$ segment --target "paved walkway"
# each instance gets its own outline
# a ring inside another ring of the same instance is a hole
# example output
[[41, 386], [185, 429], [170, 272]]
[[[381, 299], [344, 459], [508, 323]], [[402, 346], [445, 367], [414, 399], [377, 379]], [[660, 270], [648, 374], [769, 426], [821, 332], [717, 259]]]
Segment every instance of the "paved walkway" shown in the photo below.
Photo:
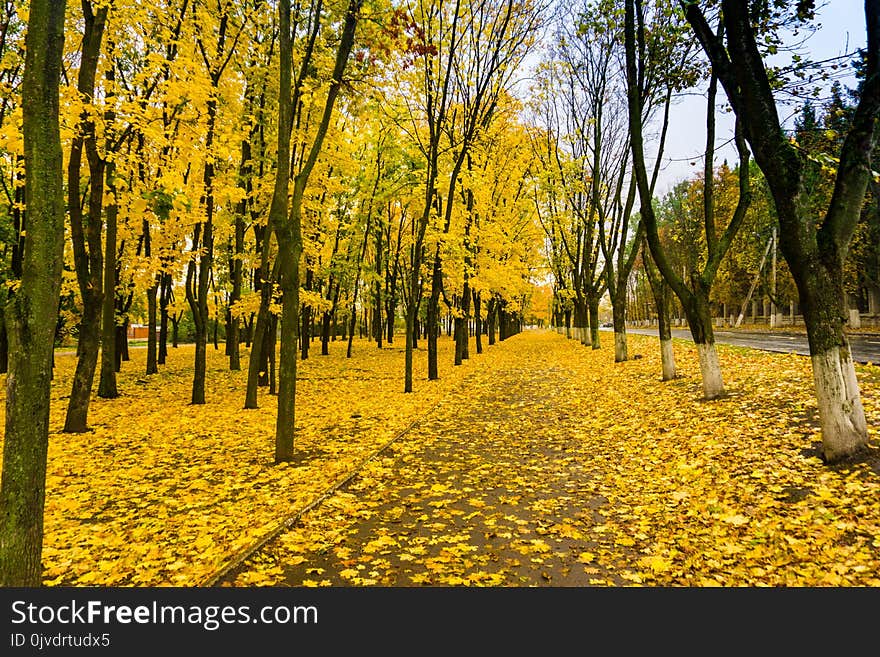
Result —
[[[630, 361], [616, 364], [608, 344], [596, 351], [548, 331], [529, 331], [472, 356], [475, 365], [458, 386], [408, 431], [369, 462], [349, 482], [315, 506], [253, 556], [216, 583], [222, 586], [487, 586], [772, 585], [878, 585], [876, 540], [880, 540], [880, 505], [853, 507], [850, 497], [876, 501], [880, 483], [876, 457], [854, 467], [826, 468], [817, 456], [817, 426], [807, 358], [723, 348], [719, 352], [729, 395], [710, 403], [702, 400], [696, 356], [691, 344], [676, 342], [680, 378], [662, 383], [656, 341], [643, 336], [630, 336]], [[870, 427], [880, 423], [880, 407], [873, 402], [877, 374], [870, 368], [863, 383]]]
[[282, 535], [225, 582], [246, 585], [263, 581], [259, 571], [268, 569], [282, 584], [379, 585], [393, 586], [470, 584], [520, 586], [535, 585], [576, 586], [625, 582], [616, 572], [593, 563], [600, 543], [587, 528], [602, 527], [607, 500], [598, 492], [590, 461], [583, 458], [583, 385], [574, 362], [585, 353], [583, 348], [550, 332], [523, 339], [519, 335], [494, 348], [488, 366], [470, 375], [455, 398], [448, 399], [371, 464], [352, 483], [308, 513], [296, 527]]

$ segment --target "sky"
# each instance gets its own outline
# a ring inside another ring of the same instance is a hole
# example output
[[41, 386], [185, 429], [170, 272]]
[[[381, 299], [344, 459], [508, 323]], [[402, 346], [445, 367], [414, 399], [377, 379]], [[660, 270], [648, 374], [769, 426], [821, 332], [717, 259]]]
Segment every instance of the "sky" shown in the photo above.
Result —
[[[661, 196], [678, 182], [691, 177], [703, 169], [702, 155], [705, 150], [706, 99], [704, 89], [699, 89], [679, 101], [672, 108], [663, 165], [657, 184], [656, 193]], [[844, 54], [865, 46], [866, 40], [865, 31], [864, 0], [827, 0], [817, 11], [817, 22], [820, 27], [805, 44], [804, 48], [813, 60], [822, 60]], [[733, 133], [733, 114], [718, 111], [716, 115], [716, 163], [720, 164], [726, 157], [731, 164], [736, 163], [736, 151], [730, 143]], [[780, 117], [784, 119], [792, 114], [792, 108], [780, 107]], [[855, 86], [854, 78], [840, 80], [845, 87]], [[718, 101], [722, 102], [726, 100], [719, 85]], [[646, 145], [646, 155], [651, 152], [650, 146]], [[792, 123], [790, 118], [787, 125]]]

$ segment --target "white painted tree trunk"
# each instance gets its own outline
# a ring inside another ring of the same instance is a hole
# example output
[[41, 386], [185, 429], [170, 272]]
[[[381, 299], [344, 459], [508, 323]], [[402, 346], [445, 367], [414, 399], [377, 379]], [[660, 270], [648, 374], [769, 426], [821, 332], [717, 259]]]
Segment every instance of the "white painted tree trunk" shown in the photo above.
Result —
[[676, 375], [676, 368], [672, 339], [667, 339], [665, 340], [660, 340], [662, 373], [662, 380], [667, 381], [675, 379]]
[[715, 345], [713, 344], [700, 344], [696, 345], [698, 353], [701, 373], [704, 396], [707, 399], [715, 399], [724, 393], [723, 379]]
[[867, 443], [867, 425], [853, 362], [848, 348], [842, 347], [811, 356], [822, 433], [823, 451], [826, 461], [834, 462], [855, 452]]
[[615, 331], [614, 336], [615, 362], [623, 362], [628, 360], [627, 340], [626, 333]]
[[584, 346], [591, 346], [591, 334], [589, 326], [587, 326], [582, 329], [581, 342]]

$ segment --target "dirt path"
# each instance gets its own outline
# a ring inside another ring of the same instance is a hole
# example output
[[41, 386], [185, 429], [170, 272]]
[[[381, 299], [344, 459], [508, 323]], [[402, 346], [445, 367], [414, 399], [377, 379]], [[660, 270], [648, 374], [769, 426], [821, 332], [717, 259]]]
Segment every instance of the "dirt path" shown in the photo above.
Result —
[[[294, 528], [268, 545], [258, 555], [224, 580], [220, 585], [248, 585], [264, 582], [267, 575], [282, 585], [411, 585], [576, 586], [626, 583], [615, 566], [595, 564], [596, 551], [604, 547], [601, 532], [607, 499], [598, 493], [594, 470], [602, 464], [582, 454], [583, 384], [569, 363], [584, 351], [570, 342], [560, 349], [559, 336], [549, 333], [518, 342], [518, 337], [499, 347], [494, 366], [471, 373], [455, 396], [445, 400], [429, 418], [419, 423], [349, 484], [307, 514]], [[638, 555], [620, 545], [620, 570]]]

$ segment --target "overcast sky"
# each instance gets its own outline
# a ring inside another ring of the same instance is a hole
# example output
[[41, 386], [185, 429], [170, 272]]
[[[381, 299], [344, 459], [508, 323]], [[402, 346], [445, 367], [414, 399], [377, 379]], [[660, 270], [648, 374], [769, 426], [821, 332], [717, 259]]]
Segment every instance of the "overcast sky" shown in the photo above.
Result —
[[[706, 99], [701, 90], [694, 90], [693, 94], [681, 100], [672, 108], [663, 168], [657, 185], [656, 194], [660, 197], [676, 183], [701, 171], [703, 166], [702, 154], [705, 150]], [[818, 23], [820, 27], [804, 46], [810, 58], [819, 61], [842, 55], [865, 46], [866, 42], [863, 0], [829, 0], [818, 11]], [[717, 164], [727, 157], [732, 165], [736, 160], [736, 152], [729, 143], [733, 133], [732, 115], [718, 111], [716, 132]], [[780, 118], [790, 117], [793, 109], [789, 108], [780, 108]], [[852, 77], [840, 81], [847, 87], [855, 86]], [[718, 101], [726, 100], [719, 85]]]

